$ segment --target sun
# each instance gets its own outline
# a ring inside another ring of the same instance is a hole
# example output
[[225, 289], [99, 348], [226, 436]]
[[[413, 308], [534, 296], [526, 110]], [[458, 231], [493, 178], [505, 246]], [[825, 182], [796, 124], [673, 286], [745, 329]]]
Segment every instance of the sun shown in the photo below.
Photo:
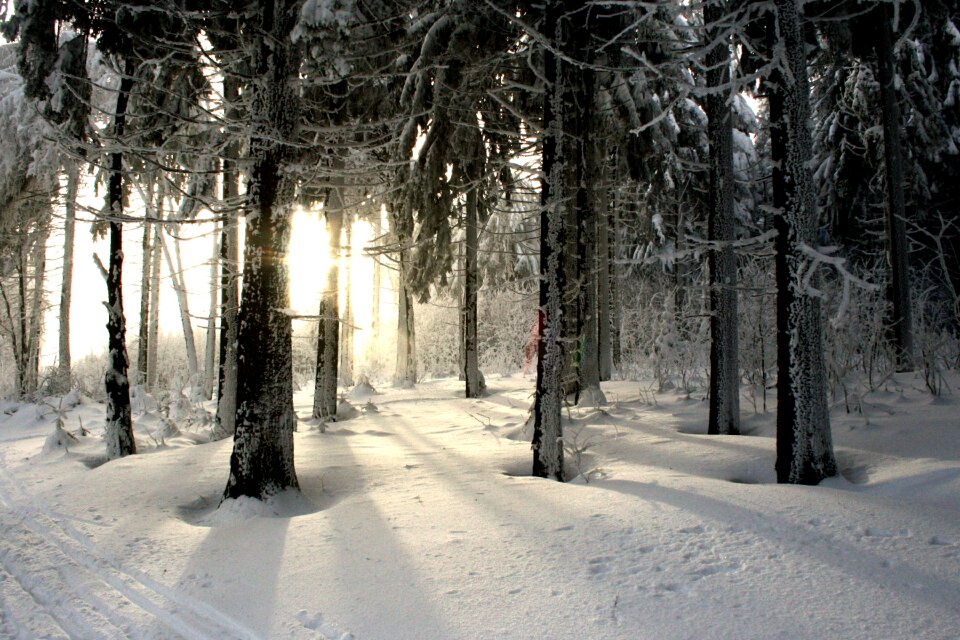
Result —
[[[332, 264], [328, 236], [322, 210], [297, 209], [292, 216], [288, 261], [290, 281], [290, 307], [300, 316], [314, 316], [318, 313], [320, 298], [327, 284], [328, 272]], [[360, 354], [364, 352], [373, 315], [371, 290], [373, 286], [373, 259], [364, 252], [364, 248], [373, 240], [373, 228], [367, 221], [355, 219], [352, 224], [351, 244], [340, 263], [338, 302], [342, 318], [346, 314], [347, 294], [350, 298], [355, 353]], [[340, 245], [344, 246], [346, 234], [340, 238]]]

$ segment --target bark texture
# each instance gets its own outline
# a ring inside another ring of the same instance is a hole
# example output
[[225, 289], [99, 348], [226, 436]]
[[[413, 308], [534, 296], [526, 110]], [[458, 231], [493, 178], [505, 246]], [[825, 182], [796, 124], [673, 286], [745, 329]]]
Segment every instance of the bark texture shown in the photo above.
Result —
[[[110, 252], [106, 278], [108, 298], [107, 308], [108, 312], [107, 328], [108, 334], [108, 366], [105, 377], [105, 385], [107, 398], [105, 439], [108, 460], [136, 453], [136, 445], [133, 432], [129, 392], [128, 363], [125, 336], [125, 322], [122, 297], [122, 227], [118, 219], [123, 213], [123, 153], [116, 149], [111, 155], [111, 169], [108, 186]], [[133, 87], [133, 64], [127, 61], [117, 95], [113, 129], [113, 136], [116, 145], [123, 139], [129, 95]]]
[[770, 30], [780, 39], [771, 48], [783, 47], [786, 69], [775, 66], [769, 81], [769, 96], [775, 215], [774, 225], [778, 233], [776, 244], [778, 390], [776, 473], [780, 483], [815, 484], [838, 472], [833, 450], [826, 392], [826, 377], [822, 333], [822, 312], [819, 301], [805, 290], [805, 269], [811, 264], [803, 249], [815, 245], [817, 222], [815, 202], [809, 162], [812, 154], [808, 79], [798, 0], [775, 0], [775, 29]]
[[288, 268], [286, 261], [294, 199], [294, 181], [283, 174], [291, 152], [289, 142], [294, 139], [300, 119], [299, 98], [294, 89], [300, 61], [299, 53], [289, 37], [298, 14], [296, 2], [268, 1], [261, 3], [243, 35], [255, 52], [250, 86], [251, 122], [249, 199], [244, 254], [243, 286], [238, 333], [238, 403], [229, 477], [224, 498], [250, 497], [264, 499], [286, 489], [299, 487], [294, 465], [293, 433], [296, 423], [292, 398], [292, 338], [290, 317], [284, 312], [289, 306]]
[[874, 42], [881, 95], [881, 114], [883, 129], [886, 202], [885, 208], [886, 258], [888, 297], [891, 303], [891, 335], [898, 371], [908, 371], [914, 368], [914, 357], [908, 239], [906, 229], [906, 215], [903, 153], [901, 140], [902, 130], [898, 93], [895, 84], [896, 77], [892, 27], [888, 7], [881, 5], [874, 10], [875, 37]]
[[730, 48], [723, 21], [726, 3], [716, 0], [703, 6], [708, 46], [712, 46], [707, 55], [707, 83], [711, 91], [706, 100], [708, 123], [710, 184], [709, 189], [708, 240], [712, 243], [708, 255], [710, 287], [710, 327], [711, 331], [708, 434], [740, 434], [739, 394], [737, 275], [736, 257], [730, 243], [735, 240], [733, 140], [732, 112], [728, 100], [732, 94], [729, 85]]

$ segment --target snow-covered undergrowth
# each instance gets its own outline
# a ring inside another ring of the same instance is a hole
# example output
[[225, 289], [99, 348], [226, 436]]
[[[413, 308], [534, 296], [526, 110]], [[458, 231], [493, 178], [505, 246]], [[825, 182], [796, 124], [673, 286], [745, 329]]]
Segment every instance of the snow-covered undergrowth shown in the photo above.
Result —
[[[530, 379], [488, 376], [489, 397], [465, 401], [461, 381], [436, 379], [411, 390], [363, 389], [363, 401], [375, 407], [319, 431], [304, 420], [295, 441], [301, 494], [286, 493], [267, 503], [231, 501], [217, 508], [226, 480], [231, 441], [208, 442], [183, 427], [159, 438], [155, 412], [137, 416], [138, 455], [103, 464], [102, 406], [88, 401], [0, 406], [0, 637], [165, 638], [796, 638], [952, 638], [960, 627], [960, 401], [955, 394], [931, 398], [920, 375], [899, 374], [859, 401], [864, 413], [834, 413], [833, 432], [843, 475], [815, 488], [774, 485], [773, 413], [745, 418], [746, 437], [705, 436], [706, 403], [694, 393], [651, 393], [652, 383], [605, 382], [606, 405], [568, 409], [566, 444], [568, 484], [530, 478], [530, 445], [520, 438], [531, 400]], [[299, 416], [309, 417], [312, 398], [307, 391], [295, 397]], [[58, 419], [72, 438], [54, 438]]]

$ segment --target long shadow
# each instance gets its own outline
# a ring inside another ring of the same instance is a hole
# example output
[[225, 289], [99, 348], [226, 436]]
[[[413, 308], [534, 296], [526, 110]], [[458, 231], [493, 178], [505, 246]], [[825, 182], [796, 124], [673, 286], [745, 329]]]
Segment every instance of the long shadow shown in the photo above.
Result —
[[365, 464], [372, 454], [359, 455], [355, 449], [359, 437], [366, 435], [386, 443], [393, 434], [387, 429], [363, 430], [366, 415], [348, 422], [334, 424], [327, 433], [307, 433], [302, 438], [317, 439], [319, 459], [304, 467], [300, 474], [301, 485], [314, 501], [322, 502], [326, 508], [310, 521], [311, 529], [318, 529], [309, 549], [296, 549], [296, 553], [311, 553], [306, 566], [316, 566], [320, 573], [314, 578], [315, 590], [301, 594], [299, 599], [307, 614], [301, 622], [307, 626], [327, 615], [335, 615], [339, 624], [354, 626], [348, 630], [360, 637], [403, 637], [407, 635], [400, 626], [407, 620], [417, 620], [417, 626], [431, 629], [432, 638], [455, 637], [454, 628], [436, 610], [430, 578], [419, 571], [419, 561], [413, 557], [398, 533], [393, 517], [378, 502], [380, 482], [376, 475], [383, 463]]
[[[290, 518], [282, 517], [253, 517], [245, 521], [209, 526], [202, 542], [196, 547], [175, 588], [194, 595], [218, 610], [235, 612], [237, 620], [263, 638], [269, 637], [275, 616], [276, 594], [286, 547]], [[210, 505], [216, 505], [219, 499], [219, 495], [208, 497]]]
[[[627, 480], [607, 480], [596, 485], [597, 489], [617, 492], [638, 497], [639, 499], [666, 504], [683, 511], [695, 513], [703, 517], [735, 527], [748, 527], [751, 522], [763, 522], [764, 527], [751, 527], [750, 531], [768, 538], [770, 543], [782, 547], [784, 539], [795, 542], [794, 549], [818, 564], [810, 567], [810, 573], [815, 574], [819, 567], [830, 567], [841, 570], [850, 576], [868, 582], [875, 581], [878, 566], [883, 566], [888, 558], [813, 530], [804, 530], [803, 535], [796, 533], [797, 523], [768, 512], [755, 511], [710, 497], [661, 485]], [[900, 589], [901, 595], [918, 603], [938, 608], [954, 616], [960, 615], [960, 580], [946, 580], [901, 564], [896, 569], [897, 579], [910, 585], [926, 583], [934, 587], [920, 592], [914, 589]], [[798, 491], [831, 491], [826, 488], [793, 487]], [[817, 537], [823, 544], [810, 544], [806, 537]]]

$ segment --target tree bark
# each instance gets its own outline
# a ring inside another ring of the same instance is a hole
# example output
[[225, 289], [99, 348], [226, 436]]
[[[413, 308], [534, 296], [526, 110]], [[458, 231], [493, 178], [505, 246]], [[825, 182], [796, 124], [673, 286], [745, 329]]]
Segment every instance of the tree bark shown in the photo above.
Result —
[[484, 382], [479, 368], [478, 337], [478, 201], [477, 186], [467, 191], [465, 214], [464, 296], [463, 329], [465, 398], [478, 398], [484, 393]]
[[337, 397], [340, 331], [339, 304], [339, 259], [343, 218], [343, 205], [339, 185], [332, 187], [324, 208], [329, 245], [330, 266], [327, 275], [327, 285], [322, 295], [319, 309], [317, 362], [314, 394], [313, 417], [326, 420], [335, 418], [337, 410]]
[[63, 392], [69, 391], [71, 385], [70, 316], [71, 297], [72, 293], [73, 263], [76, 205], [79, 188], [79, 165], [74, 162], [69, 165], [67, 172], [67, 189], [65, 206], [63, 264], [60, 297], [59, 322], [59, 350], [57, 380], [58, 389]]
[[243, 288], [238, 330], [238, 366], [236, 427], [228, 481], [223, 498], [247, 496], [262, 499], [298, 485], [294, 464], [294, 432], [296, 419], [293, 407], [291, 318], [284, 312], [289, 306], [289, 281], [286, 261], [295, 193], [293, 180], [283, 174], [290, 154], [290, 145], [300, 121], [300, 100], [294, 89], [300, 62], [299, 54], [289, 36], [299, 14], [297, 2], [266, 0], [259, 4], [243, 37], [255, 53], [250, 93], [252, 130], [250, 144], [251, 170], [249, 182], [250, 209], [247, 219], [243, 274]]
[[[116, 148], [111, 154], [111, 169], [108, 186], [110, 246], [109, 265], [105, 275], [108, 295], [107, 311], [108, 353], [108, 366], [105, 378], [107, 400], [105, 436], [108, 460], [136, 453], [136, 445], [133, 432], [129, 393], [128, 362], [125, 338], [125, 322], [122, 298], [122, 228], [119, 218], [123, 212], [123, 152]], [[128, 60], [125, 65], [117, 96], [113, 128], [114, 144], [119, 145], [124, 137], [126, 113], [130, 93], [133, 87], [134, 64]]]
[[[161, 263], [161, 236], [162, 230], [160, 224], [155, 224], [152, 246], [149, 315], [146, 386], [148, 390], [154, 391], [158, 384], [158, 374], [159, 314]], [[157, 208], [158, 220], [162, 218], [162, 206]]]
[[[178, 237], [172, 236], [175, 250], [172, 253], [162, 232], [160, 238], [163, 252], [171, 278], [171, 282], [178, 299], [187, 362], [189, 385], [197, 384], [199, 367], [198, 358], [187, 294], [185, 279], [182, 269], [182, 263]], [[172, 260], [175, 255], [176, 261]]]
[[708, 238], [711, 244], [708, 254], [708, 265], [710, 288], [710, 364], [708, 434], [736, 435], [740, 433], [738, 339], [737, 274], [736, 258], [731, 244], [735, 239], [733, 142], [733, 127], [732, 114], [728, 99], [732, 94], [729, 84], [730, 49], [724, 25], [720, 24], [724, 17], [726, 3], [718, 0], [704, 5], [707, 46], [711, 47], [706, 57], [708, 86], [711, 90], [706, 99], [708, 123], [710, 184], [709, 189]]
[[827, 401], [822, 332], [822, 313], [819, 302], [805, 290], [805, 270], [811, 263], [803, 250], [815, 246], [817, 217], [810, 165], [812, 150], [808, 77], [798, 0], [775, 0], [776, 28], [769, 31], [780, 41], [772, 43], [771, 50], [782, 47], [787, 68], [774, 67], [769, 79], [769, 97], [774, 204], [777, 211], [774, 222], [776, 230], [777, 336], [778, 365], [777, 452], [776, 468], [779, 483], [816, 484], [838, 472], [833, 450]]
[[[133, 384], [146, 385], [148, 367], [147, 360], [147, 354], [149, 350], [149, 317], [151, 261], [152, 254], [151, 235], [153, 228], [150, 221], [145, 217], [143, 223], [141, 284], [140, 307], [137, 348], [137, 364]], [[147, 214], [156, 213], [152, 209], [153, 188], [151, 183], [146, 187]]]
[[886, 197], [885, 208], [886, 264], [888, 277], [887, 294], [891, 304], [891, 334], [896, 361], [896, 371], [910, 371], [914, 368], [911, 290], [909, 271], [909, 250], [906, 226], [903, 155], [901, 141], [902, 129], [898, 95], [895, 83], [896, 74], [892, 27], [888, 7], [879, 4], [874, 10], [875, 32], [874, 47], [877, 59], [878, 79], [881, 92], [881, 113], [883, 129]]
[[[240, 153], [239, 141], [232, 141], [226, 147], [222, 168], [222, 199], [227, 211], [221, 235], [221, 320], [216, 433], [219, 438], [234, 435], [237, 403], [237, 351], [239, 296], [239, 235], [238, 231], [241, 208], [240, 199], [238, 162]], [[236, 78], [228, 75], [224, 80], [224, 99], [227, 104], [227, 118], [235, 121], [239, 114], [236, 104], [239, 97], [239, 83]]]
[[566, 89], [562, 61], [552, 48], [559, 48], [564, 41], [564, 30], [560, 21], [565, 6], [556, 0], [547, 0], [544, 6], [544, 25], [542, 31], [554, 47], [544, 49], [544, 74], [546, 89], [543, 105], [540, 235], [540, 261], [538, 361], [534, 413], [534, 431], [532, 440], [533, 476], [563, 480], [563, 459], [561, 410], [563, 401], [562, 382], [564, 351], [562, 341], [565, 281], [564, 252], [566, 241], [564, 223], [563, 192], [567, 182], [564, 167], [566, 152], [563, 125]]
[[[354, 322], [352, 309], [351, 288], [351, 271], [350, 264], [352, 257], [352, 215], [345, 212], [341, 214], [344, 230], [344, 244], [340, 249], [340, 261], [342, 265], [344, 284], [344, 299], [343, 320], [340, 324], [340, 343], [339, 348], [340, 364], [338, 374], [339, 381], [343, 386], [348, 387], [354, 384], [352, 375], [353, 367]], [[341, 207], [343, 202], [343, 198], [341, 194]]]
[[209, 400], [213, 399], [213, 389], [215, 374], [216, 341], [218, 278], [218, 266], [220, 251], [218, 233], [218, 224], [215, 225], [213, 236], [213, 248], [210, 267], [210, 295], [208, 321], [205, 342], [205, 350], [202, 392], [204, 399]]

